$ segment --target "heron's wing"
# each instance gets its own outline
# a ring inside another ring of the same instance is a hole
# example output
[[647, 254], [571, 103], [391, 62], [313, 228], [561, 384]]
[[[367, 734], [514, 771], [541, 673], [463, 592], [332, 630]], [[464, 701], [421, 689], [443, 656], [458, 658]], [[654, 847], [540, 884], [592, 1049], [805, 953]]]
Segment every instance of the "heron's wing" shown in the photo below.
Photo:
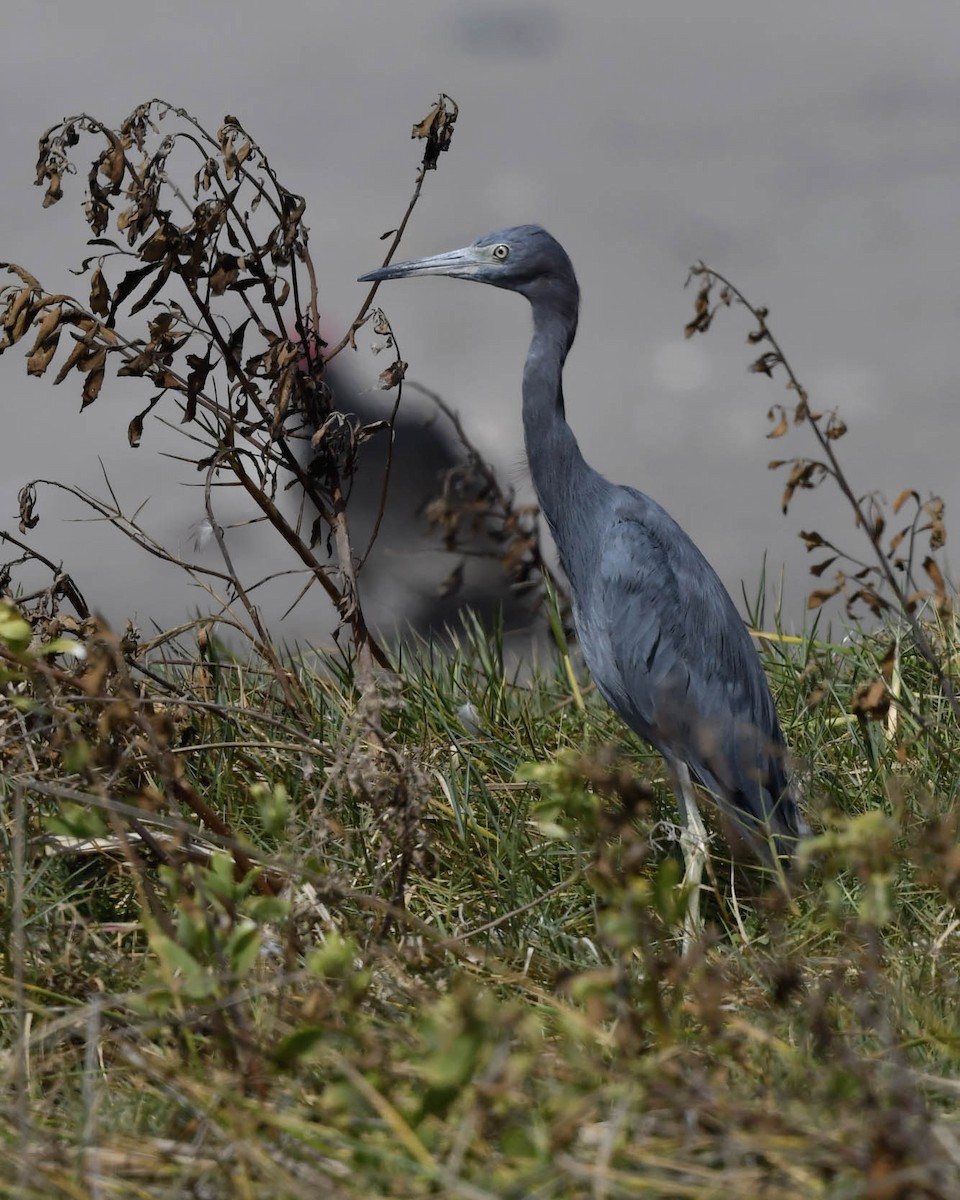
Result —
[[666, 754], [684, 762], [732, 813], [790, 835], [791, 815], [784, 810], [782, 823], [776, 816], [779, 800], [787, 786], [783, 739], [770, 691], [757, 652], [729, 594], [693, 542], [665, 511], [643, 494], [619, 488], [599, 556], [599, 567], [582, 634], [587, 662], [610, 705], [639, 733]]

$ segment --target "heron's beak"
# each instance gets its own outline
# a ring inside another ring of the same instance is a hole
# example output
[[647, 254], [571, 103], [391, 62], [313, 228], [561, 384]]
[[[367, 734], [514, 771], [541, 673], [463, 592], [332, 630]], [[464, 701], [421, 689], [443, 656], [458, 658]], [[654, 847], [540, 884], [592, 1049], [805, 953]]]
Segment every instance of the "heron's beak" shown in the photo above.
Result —
[[358, 282], [370, 282], [388, 280], [423, 275], [437, 275], [468, 279], [473, 278], [481, 267], [488, 264], [481, 260], [475, 248], [471, 246], [424, 258], [389, 265], [363, 275], [359, 277]]

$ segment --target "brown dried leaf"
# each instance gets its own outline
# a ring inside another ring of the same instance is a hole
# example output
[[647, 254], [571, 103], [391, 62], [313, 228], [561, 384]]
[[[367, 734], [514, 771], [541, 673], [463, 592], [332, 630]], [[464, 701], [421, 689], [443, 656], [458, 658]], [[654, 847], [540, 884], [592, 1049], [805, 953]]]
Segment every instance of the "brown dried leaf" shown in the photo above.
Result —
[[696, 332], [705, 333], [709, 328], [712, 321], [713, 315], [710, 311], [700, 313], [690, 322], [684, 327], [684, 336], [688, 338], [692, 337]]
[[175, 325], [176, 317], [172, 311], [166, 310], [158, 313], [148, 322], [148, 326], [151, 342], [158, 344], [164, 342], [172, 345], [171, 331]]
[[243, 131], [237, 119], [228, 115], [225, 119], [224, 124], [218, 132], [218, 139], [223, 157], [226, 179], [234, 180], [238, 170], [251, 152], [252, 146], [249, 141], [238, 147], [237, 142], [237, 135], [245, 136]]
[[424, 152], [422, 165], [424, 170], [436, 169], [440, 153], [447, 151], [450, 146], [459, 110], [457, 104], [442, 92], [436, 103], [424, 119], [413, 126], [411, 137], [415, 139], [426, 139], [427, 143]]
[[221, 295], [238, 280], [240, 271], [245, 265], [243, 259], [231, 254], [219, 254], [214, 270], [210, 274], [210, 287], [213, 295]]
[[817, 531], [800, 531], [799, 536], [804, 542], [807, 551], [820, 547], [825, 546], [829, 544]]
[[446, 597], [458, 594], [462, 587], [464, 575], [464, 562], [460, 561], [440, 584], [438, 590], [440, 596]]
[[860, 685], [855, 693], [851, 703], [851, 710], [854, 715], [864, 720], [881, 720], [885, 718], [889, 710], [891, 702], [890, 694], [884, 679], [876, 678], [868, 682]]
[[98, 265], [94, 270], [91, 276], [90, 307], [92, 312], [100, 316], [106, 317], [109, 313], [110, 293], [104, 278], [102, 268]]
[[31, 353], [36, 353], [60, 324], [62, 313], [62, 305], [55, 304], [48, 307], [36, 326], [36, 338]]
[[27, 287], [13, 291], [9, 296], [2, 320], [2, 327], [11, 345], [19, 340], [25, 330], [25, 317], [29, 315], [30, 308], [34, 293], [32, 288]]
[[919, 495], [915, 490], [909, 489], [904, 489], [896, 498], [893, 503], [893, 512], [897, 514], [908, 499], [913, 498], [916, 504], [920, 505], [920, 499]]
[[94, 402], [99, 394], [104, 378], [105, 371], [103, 366], [97, 366], [87, 374], [82, 393], [82, 409]]
[[930, 518], [930, 523], [923, 528], [930, 531], [929, 545], [932, 550], [940, 549], [946, 542], [946, 532], [944, 518], [945, 506], [943, 500], [939, 497], [934, 496], [922, 505], [922, 509]]
[[816, 708], [822, 701], [827, 694], [827, 690], [824, 685], [818, 684], [813, 687], [806, 698], [806, 705], [809, 710]]
[[146, 417], [159, 401], [164, 393], [160, 393], [153, 397], [145, 409], [143, 410], [132, 419], [128, 427], [128, 440], [130, 445], [135, 448], [139, 446], [142, 438], [144, 421]]
[[11, 262], [0, 262], [0, 266], [10, 272], [17, 275], [25, 285], [40, 294], [43, 290], [38, 280], [30, 272], [16, 264]]
[[356, 444], [360, 445], [367, 441], [381, 432], [390, 428], [390, 422], [385, 420], [379, 420], [360, 426], [356, 432]]
[[192, 354], [186, 355], [186, 362], [190, 369], [187, 379], [187, 400], [184, 411], [183, 423], [187, 423], [193, 420], [195, 416], [198, 398], [206, 385], [207, 378], [212, 368], [211, 357], [212, 346], [208, 346], [206, 355], [202, 357]]
[[87, 352], [79, 365], [80, 369], [84, 371], [91, 371], [99, 369], [105, 365], [107, 350], [105, 346], [93, 344], [88, 346]]
[[775, 428], [766, 435], [768, 439], [778, 438], [784, 435], [788, 430], [788, 423], [785, 407], [777, 403], [768, 410], [768, 419], [772, 421], [779, 418], [778, 423]]
[[155, 357], [152, 351], [148, 349], [143, 349], [136, 354], [124, 359], [123, 363], [117, 370], [117, 375], [121, 377], [128, 376], [137, 377], [142, 376], [154, 365]]
[[74, 346], [67, 358], [62, 365], [54, 381], [54, 385], [59, 385], [75, 367], [81, 366], [91, 347], [90, 342], [85, 338], [81, 338], [76, 341]]
[[813, 565], [809, 569], [810, 573], [816, 577], [820, 577], [827, 568], [837, 560], [837, 556], [835, 555]]
[[793, 461], [792, 469], [784, 490], [782, 501], [782, 510], [785, 514], [797, 488], [814, 489], [824, 477], [825, 469], [821, 463], [812, 460], [798, 459]]
[[212, 184], [218, 173], [218, 165], [215, 159], [211, 157], [207, 159], [205, 165], [197, 173], [194, 178], [194, 198], [197, 199], [201, 191], [208, 191]]
[[228, 341], [227, 352], [224, 357], [224, 361], [227, 372], [228, 379], [233, 382], [237, 377], [237, 365], [241, 362], [244, 340], [251, 318], [245, 318], [232, 332]]
[[936, 596], [939, 599], [946, 596], [947, 585], [943, 575], [938, 564], [932, 557], [929, 556], [924, 559], [923, 568], [933, 584]]
[[24, 487], [20, 490], [18, 498], [20, 515], [19, 528], [20, 532], [24, 533], [38, 524], [39, 518], [35, 511], [36, 499], [36, 488], [31, 484]]
[[109, 223], [111, 210], [109, 203], [100, 196], [91, 195], [83, 202], [83, 213], [94, 235], [98, 237], [104, 233]]
[[28, 375], [41, 377], [45, 372], [57, 351], [60, 337], [60, 330], [58, 329], [41, 343], [35, 347], [26, 360]]
[[831, 414], [825, 432], [826, 437], [832, 440], [836, 440], [842, 437], [847, 431], [847, 426], [842, 420], [834, 414]]
[[141, 412], [134, 417], [130, 422], [128, 426], [128, 439], [129, 445], [133, 448], [138, 448], [142, 439], [145, 412]]
[[819, 608], [827, 601], [838, 594], [841, 590], [842, 585], [827, 589], [818, 589], [808, 595], [807, 608], [811, 610]]
[[762, 355], [751, 364], [749, 370], [754, 373], [762, 373], [772, 378], [774, 368], [782, 362], [780, 355], [773, 351], [768, 351]]
[[136, 268], [128, 272], [118, 284], [113, 293], [107, 323], [112, 326], [115, 321], [116, 315], [120, 305], [136, 288], [144, 280], [152, 273], [158, 270], [156, 264], [148, 264], [145, 266]]
[[861, 496], [859, 503], [864, 518], [862, 523], [859, 512], [855, 518], [855, 524], [859, 526], [863, 524], [870, 529], [874, 538], [878, 540], [884, 531], [886, 524], [880, 500], [875, 492]]
[[867, 587], [856, 590], [849, 598], [847, 605], [848, 612], [852, 612], [855, 605], [859, 602], [866, 604], [875, 615], [879, 616], [890, 609], [889, 603], [880, 596], [873, 588]]
[[157, 386], [167, 389], [181, 392], [186, 390], [185, 384], [176, 373], [168, 369], [162, 369], [154, 374], [153, 378]]
[[297, 373], [296, 365], [291, 364], [281, 374], [280, 381], [275, 393], [274, 406], [274, 415], [271, 424], [271, 432], [274, 436], [279, 432], [289, 407], [290, 398]]
[[923, 563], [923, 567], [936, 588], [940, 590], [945, 590], [945, 581], [938, 565], [934, 559], [928, 556]]
[[46, 177], [49, 181], [42, 203], [43, 208], [47, 208], [58, 202], [62, 197], [62, 176], [60, 171], [48, 167]]
[[129, 315], [134, 315], [146, 308], [160, 292], [165, 285], [172, 271], [172, 260], [168, 260], [158, 270], [155, 278], [145, 292], [129, 310]]
[[111, 144], [101, 155], [98, 164], [98, 172], [109, 182], [111, 194], [118, 194], [123, 177], [126, 163], [125, 159], [124, 146], [120, 138], [111, 129], [103, 129]]
[[405, 374], [408, 364], [400, 360], [396, 360], [387, 367], [379, 376], [381, 388], [384, 390], [389, 390], [399, 385], [405, 376]]

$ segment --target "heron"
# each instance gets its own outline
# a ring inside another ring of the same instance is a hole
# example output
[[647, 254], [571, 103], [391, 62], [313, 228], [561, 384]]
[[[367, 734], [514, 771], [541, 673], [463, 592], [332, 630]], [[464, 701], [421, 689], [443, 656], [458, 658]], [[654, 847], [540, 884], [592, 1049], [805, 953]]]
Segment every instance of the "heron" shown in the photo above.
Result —
[[518, 292], [532, 305], [533, 331], [522, 376], [522, 414], [525, 448], [534, 487], [568, 583], [573, 624], [586, 665], [601, 695], [622, 720], [662, 756], [677, 800], [688, 902], [685, 943], [700, 928], [699, 901], [703, 871], [708, 858], [707, 833], [697, 804], [694, 779], [715, 799], [738, 852], [742, 843], [783, 880], [797, 842], [806, 831], [789, 778], [786, 745], [769, 684], [749, 632], [726, 588], [692, 539], [656, 501], [632, 487], [613, 484], [586, 462], [564, 412], [563, 369], [578, 327], [579, 289], [571, 260], [559, 242], [538, 225], [523, 225], [491, 232], [462, 249], [389, 265], [359, 277], [362, 283], [420, 276], [450, 276]]

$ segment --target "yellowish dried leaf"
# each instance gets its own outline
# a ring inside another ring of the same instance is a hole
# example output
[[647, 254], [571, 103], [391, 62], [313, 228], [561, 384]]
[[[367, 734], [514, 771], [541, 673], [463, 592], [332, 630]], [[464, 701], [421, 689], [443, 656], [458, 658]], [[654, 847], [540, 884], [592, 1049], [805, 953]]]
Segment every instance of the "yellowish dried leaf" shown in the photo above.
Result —
[[896, 498], [893, 503], [893, 512], [897, 514], [908, 499], [913, 498], [915, 502], [919, 504], [919, 494], [915, 491], [911, 489], [904, 489]]
[[776, 427], [766, 435], [768, 439], [778, 438], [787, 433], [789, 427], [785, 408], [781, 405], [774, 405], [768, 412], [768, 418], [772, 421], [779, 418]]
[[34, 348], [26, 361], [28, 374], [39, 377], [43, 375], [55, 355], [58, 348], [60, 333], [58, 331], [51, 335], [40, 345]]
[[54, 381], [55, 386], [61, 384], [69, 373], [82, 362], [90, 348], [90, 344], [85, 340], [78, 340], [62, 365]]
[[36, 338], [31, 353], [36, 353], [57, 328], [62, 316], [62, 305], [56, 304], [48, 307], [36, 325]]

